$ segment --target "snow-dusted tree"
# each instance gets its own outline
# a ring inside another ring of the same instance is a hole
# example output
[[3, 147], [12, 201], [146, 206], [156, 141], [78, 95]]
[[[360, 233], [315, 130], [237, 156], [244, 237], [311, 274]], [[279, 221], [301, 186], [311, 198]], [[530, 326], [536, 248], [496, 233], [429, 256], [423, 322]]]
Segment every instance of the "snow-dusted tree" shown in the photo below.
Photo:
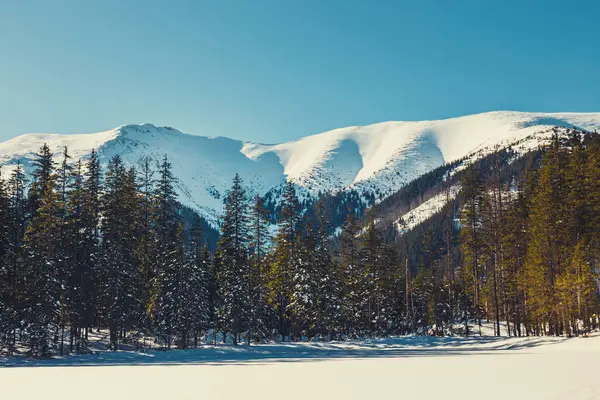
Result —
[[84, 260], [85, 250], [85, 232], [83, 222], [83, 212], [85, 204], [83, 173], [81, 159], [74, 166], [69, 174], [69, 191], [65, 198], [66, 208], [64, 213], [61, 240], [63, 248], [64, 283], [63, 296], [64, 309], [62, 315], [62, 322], [66, 322], [70, 328], [70, 351], [80, 350], [81, 344], [83, 305], [83, 277], [86, 264]]
[[188, 278], [189, 283], [189, 295], [187, 307], [191, 310], [192, 320], [191, 328], [194, 340], [194, 347], [197, 347], [199, 336], [210, 328], [210, 294], [209, 290], [212, 265], [210, 253], [204, 237], [204, 233], [200, 224], [200, 217], [195, 215], [191, 233], [190, 249], [188, 253], [188, 263], [190, 267]]
[[177, 212], [178, 207], [174, 184], [175, 179], [171, 170], [171, 164], [165, 155], [158, 169], [159, 176], [155, 186], [154, 222], [156, 239], [156, 265], [154, 289], [154, 298], [152, 302], [152, 309], [154, 313], [154, 323], [159, 337], [163, 338], [168, 348], [171, 346], [175, 327], [179, 303], [177, 296], [178, 284], [178, 271], [184, 263], [183, 244], [181, 226]]
[[68, 153], [68, 148], [65, 146], [62, 153], [62, 161], [56, 171], [56, 189], [58, 201], [58, 210], [57, 215], [58, 219], [57, 234], [58, 245], [56, 250], [57, 254], [57, 265], [58, 273], [57, 277], [59, 281], [60, 289], [59, 297], [60, 301], [60, 310], [59, 319], [60, 331], [59, 348], [60, 354], [64, 354], [64, 348], [65, 330], [68, 325], [74, 325], [70, 319], [72, 315], [75, 294], [74, 283], [75, 254], [77, 253], [77, 237], [73, 237], [69, 232], [67, 219], [68, 207], [68, 197], [72, 179], [72, 174], [73, 168], [70, 164], [70, 156]]
[[298, 245], [301, 230], [300, 207], [296, 193], [294, 183], [290, 181], [286, 184], [281, 201], [281, 207], [278, 216], [278, 231], [274, 239], [274, 246], [268, 283], [269, 297], [276, 311], [279, 324], [278, 330], [282, 340], [290, 336], [292, 319], [289, 306], [293, 290], [293, 275], [299, 254]]
[[13, 274], [13, 264], [11, 254], [11, 217], [10, 200], [5, 181], [0, 173], [0, 351], [6, 347], [11, 354], [13, 350], [13, 331], [16, 318], [16, 309], [15, 294], [17, 287]]
[[359, 321], [359, 325], [367, 335], [371, 335], [384, 334], [387, 330], [387, 324], [385, 300], [390, 293], [386, 292], [387, 280], [386, 267], [390, 261], [385, 259], [384, 246], [381, 234], [375, 225], [374, 217], [370, 216], [365, 233], [361, 251], [361, 263], [364, 267], [364, 278], [361, 288], [361, 295], [362, 301], [359, 309], [361, 314]]
[[270, 239], [268, 210], [265, 208], [264, 199], [257, 194], [253, 200], [250, 212], [250, 261], [249, 284], [251, 300], [250, 305], [248, 335], [247, 339], [249, 345], [252, 340], [260, 340], [268, 336], [268, 326], [271, 314], [267, 301], [268, 296], [266, 282], [266, 278], [268, 271], [267, 255], [269, 248]]
[[24, 319], [24, 306], [21, 301], [23, 294], [23, 266], [22, 249], [26, 226], [26, 221], [27, 199], [25, 193], [25, 189], [27, 180], [24, 174], [22, 166], [18, 160], [17, 164], [10, 177], [7, 183], [7, 188], [9, 199], [9, 223], [10, 243], [8, 251], [5, 258], [4, 265], [7, 273], [6, 277], [8, 286], [10, 292], [8, 301], [10, 305], [9, 313], [4, 315], [5, 320], [9, 326], [9, 337], [7, 339], [7, 346], [10, 355], [16, 348], [17, 332], [22, 326]]
[[203, 234], [200, 224], [200, 219], [196, 215], [191, 232], [191, 242], [183, 264], [176, 272], [178, 276], [175, 289], [179, 305], [177, 309], [176, 322], [176, 330], [180, 346], [184, 349], [188, 347], [190, 338], [193, 338], [193, 345], [197, 348], [199, 336], [209, 328], [208, 313], [208, 278], [210, 263], [210, 255], [203, 239]]
[[363, 276], [360, 253], [360, 242], [359, 235], [360, 229], [358, 226], [355, 211], [349, 210], [341, 235], [340, 259], [339, 263], [343, 282], [342, 305], [343, 330], [345, 334], [354, 337], [359, 335], [358, 328], [361, 311]]
[[317, 204], [318, 229], [316, 239], [316, 246], [313, 257], [315, 265], [315, 278], [317, 282], [316, 327], [316, 333], [323, 336], [328, 340], [333, 336], [341, 333], [342, 307], [343, 279], [338, 263], [333, 263], [331, 252], [331, 240], [328, 234], [329, 223], [327, 219], [323, 203], [320, 200]]
[[234, 343], [237, 343], [239, 334], [247, 330], [251, 299], [249, 283], [249, 276], [250, 270], [248, 249], [249, 235], [248, 198], [241, 179], [236, 173], [232, 187], [226, 194], [225, 209], [221, 231], [221, 237], [218, 243], [216, 256], [219, 298], [219, 317], [224, 333], [232, 333]]
[[44, 356], [49, 354], [53, 342], [52, 338], [57, 334], [60, 309], [60, 285], [58, 261], [58, 230], [61, 222], [58, 217], [59, 211], [59, 200], [55, 188], [56, 182], [51, 153], [45, 144], [35, 159], [34, 181], [30, 192], [34, 199], [29, 205], [36, 207], [30, 210], [32, 217], [25, 235], [23, 252], [24, 258], [24, 267], [23, 280], [26, 284], [22, 297], [25, 337], [31, 354]]
[[84, 173], [83, 192], [84, 203], [81, 212], [81, 221], [83, 241], [82, 245], [81, 264], [80, 308], [79, 315], [81, 319], [81, 327], [84, 331], [80, 336], [84, 346], [88, 336], [88, 328], [98, 324], [98, 301], [100, 293], [101, 271], [103, 265], [101, 261], [100, 233], [101, 194], [102, 188], [101, 183], [102, 177], [99, 159], [96, 151], [94, 149], [85, 163]]
[[289, 260], [291, 272], [291, 279], [292, 289], [288, 307], [292, 323], [292, 333], [295, 338], [305, 337], [312, 338], [315, 334], [317, 327], [318, 304], [320, 283], [321, 279], [318, 268], [316, 230], [310, 222], [306, 226], [306, 233], [299, 242], [294, 253], [294, 257]]
[[102, 224], [103, 232], [102, 245], [103, 249], [102, 266], [100, 273], [99, 289], [100, 297], [100, 320], [110, 328], [110, 347], [114, 350], [118, 349], [118, 341], [126, 335], [127, 330], [139, 326], [139, 322], [142, 318], [143, 309], [140, 301], [142, 289], [142, 282], [141, 275], [133, 249], [137, 246], [139, 206], [139, 197], [136, 190], [135, 173], [133, 169], [126, 170], [119, 156], [114, 156], [109, 163], [106, 178], [105, 192], [103, 196], [103, 219]]
[[147, 312], [145, 313], [146, 317], [142, 329], [147, 330], [151, 329], [151, 320], [154, 311], [152, 301], [155, 297], [156, 260], [157, 254], [157, 244], [154, 219], [157, 202], [155, 201], [154, 174], [155, 173], [151, 165], [151, 158], [147, 156], [140, 160], [140, 165], [138, 171], [138, 190], [141, 196], [140, 215], [140, 231], [138, 247], [135, 249], [144, 281], [144, 287], [142, 303]]

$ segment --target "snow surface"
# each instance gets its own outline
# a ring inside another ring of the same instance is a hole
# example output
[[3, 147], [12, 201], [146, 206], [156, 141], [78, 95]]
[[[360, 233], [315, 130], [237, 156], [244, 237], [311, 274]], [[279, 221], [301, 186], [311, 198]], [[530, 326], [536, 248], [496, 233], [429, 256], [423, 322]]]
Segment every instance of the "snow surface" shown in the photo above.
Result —
[[30, 134], [17, 137], [0, 144], [0, 162], [10, 170], [18, 160], [27, 165], [41, 145], [46, 142], [57, 155], [67, 145], [74, 159], [87, 156], [93, 148], [97, 148], [104, 164], [115, 154], [120, 154], [126, 163], [137, 165], [142, 157], [149, 156], [157, 161], [166, 153], [173, 164], [174, 173], [180, 179], [177, 186], [183, 203], [197, 209], [212, 222], [222, 210], [223, 196], [236, 172], [240, 174], [252, 192], [263, 194], [278, 188], [287, 179], [293, 180], [302, 191], [313, 195], [352, 188], [375, 193], [379, 201], [419, 176], [443, 164], [468, 156], [477, 157], [499, 146], [503, 147], [517, 143], [524, 148], [536, 147], [552, 126], [575, 127], [591, 131], [600, 128], [600, 113], [530, 113], [499, 111], [435, 121], [403, 122], [387, 122], [364, 126], [347, 127], [305, 137], [295, 141], [273, 145], [250, 143], [223, 137], [208, 137], [185, 134], [175, 129], [150, 125], [126, 125], [102, 133], [69, 135], [47, 134]]
[[454, 199], [460, 191], [460, 185], [455, 185], [446, 190], [438, 193], [403, 215], [395, 222], [399, 233], [406, 233], [433, 215], [441, 211], [448, 201]]
[[379, 398], [458, 399], [482, 398], [493, 400], [519, 399], [536, 400], [568, 399], [577, 400], [600, 398], [600, 381], [597, 377], [596, 367], [600, 354], [600, 336], [586, 338], [505, 338], [483, 337], [460, 338], [410, 337], [355, 342], [305, 343], [248, 346], [221, 346], [196, 350], [159, 352], [150, 354], [123, 352], [107, 353], [102, 356], [84, 356], [62, 360], [30, 360], [15, 368], [0, 368], [0, 387], [5, 398], [34, 399], [146, 399], [269, 399], [273, 398], [298, 399], [356, 399]]

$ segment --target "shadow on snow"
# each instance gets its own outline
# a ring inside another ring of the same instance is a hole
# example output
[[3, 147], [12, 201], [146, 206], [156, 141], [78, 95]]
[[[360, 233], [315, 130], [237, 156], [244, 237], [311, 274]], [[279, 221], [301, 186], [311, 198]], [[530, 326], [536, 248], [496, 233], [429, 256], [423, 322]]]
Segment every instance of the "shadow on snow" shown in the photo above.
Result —
[[103, 351], [88, 355], [76, 355], [42, 359], [34, 359], [23, 357], [0, 357], [0, 367], [51, 367], [100, 366], [129, 366], [206, 365], [220, 366], [239, 365], [258, 365], [270, 362], [297, 362], [354, 359], [455, 356], [466, 355], [508, 354], [512, 351], [521, 350], [545, 344], [561, 343], [566, 338], [522, 338], [478, 337], [467, 338], [445, 337], [417, 337], [411, 337], [318, 343], [282, 343], [247, 346], [219, 345], [215, 346], [207, 345], [197, 349], [161, 351], [155, 350], [144, 352], [122, 351], [113, 352]]

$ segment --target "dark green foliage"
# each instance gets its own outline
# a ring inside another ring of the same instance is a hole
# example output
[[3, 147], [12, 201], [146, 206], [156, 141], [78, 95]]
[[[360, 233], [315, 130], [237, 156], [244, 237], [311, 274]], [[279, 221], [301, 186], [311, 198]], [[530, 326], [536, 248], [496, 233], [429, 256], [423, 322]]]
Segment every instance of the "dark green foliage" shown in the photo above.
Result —
[[[324, 340], [412, 333], [440, 335], [479, 333], [476, 324], [493, 320], [497, 335], [503, 322], [511, 335], [577, 335], [598, 326], [597, 272], [600, 266], [600, 140], [597, 134], [557, 131], [549, 146], [521, 155], [505, 148], [466, 165], [464, 159], [427, 173], [364, 214], [372, 196], [351, 191], [299, 200], [293, 181], [283, 186], [279, 203], [272, 193], [250, 199], [238, 175], [226, 197], [220, 237], [208, 223], [176, 201], [176, 181], [166, 156], [154, 171], [147, 158], [137, 171], [124, 164], [118, 155], [111, 159], [103, 180], [96, 151], [86, 160], [71, 161], [65, 148], [58, 168], [47, 145], [36, 156], [30, 188], [19, 164], [7, 180], [0, 179], [0, 349], [12, 354], [23, 344], [33, 356], [86, 351], [90, 329], [108, 329], [110, 346], [114, 351], [129, 343], [139, 348], [148, 339], [161, 346], [186, 348], [222, 338], [236, 343], [272, 340]], [[440, 211], [409, 230], [398, 230], [398, 217], [434, 196], [446, 195], [446, 203]], [[277, 233], [271, 238], [272, 224], [277, 223]], [[462, 190], [453, 198], [458, 184]]]

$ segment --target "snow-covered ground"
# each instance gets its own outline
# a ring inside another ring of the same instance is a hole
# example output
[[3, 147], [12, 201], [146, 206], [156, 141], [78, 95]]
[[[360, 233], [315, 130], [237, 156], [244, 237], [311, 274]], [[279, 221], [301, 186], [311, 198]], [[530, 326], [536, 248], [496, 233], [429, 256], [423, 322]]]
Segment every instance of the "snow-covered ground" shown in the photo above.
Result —
[[15, 368], [0, 368], [0, 387], [3, 398], [36, 399], [229, 399], [358, 399], [381, 398], [458, 399], [484, 398], [489, 400], [502, 399], [600, 399], [600, 382], [596, 371], [600, 353], [600, 335], [587, 338], [505, 338], [483, 337], [461, 338], [408, 337], [403, 338], [331, 343], [308, 343], [206, 348], [184, 351], [157, 352], [150, 354], [123, 352], [40, 361], [11, 360]]
[[444, 191], [433, 196], [408, 212], [396, 221], [396, 226], [399, 232], [403, 234], [410, 230], [441, 210], [448, 202], [456, 197], [460, 191], [460, 185], [455, 185]]

